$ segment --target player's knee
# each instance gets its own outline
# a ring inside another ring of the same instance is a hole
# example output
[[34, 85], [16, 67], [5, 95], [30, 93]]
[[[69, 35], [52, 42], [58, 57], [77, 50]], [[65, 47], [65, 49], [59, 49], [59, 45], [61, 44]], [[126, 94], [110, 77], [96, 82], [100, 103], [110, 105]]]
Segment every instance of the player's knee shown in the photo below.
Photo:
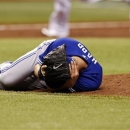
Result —
[[14, 85], [14, 84], [13, 80], [8, 79], [10, 80], [5, 79], [4, 78], [1, 82], [2, 85], [8, 88]]

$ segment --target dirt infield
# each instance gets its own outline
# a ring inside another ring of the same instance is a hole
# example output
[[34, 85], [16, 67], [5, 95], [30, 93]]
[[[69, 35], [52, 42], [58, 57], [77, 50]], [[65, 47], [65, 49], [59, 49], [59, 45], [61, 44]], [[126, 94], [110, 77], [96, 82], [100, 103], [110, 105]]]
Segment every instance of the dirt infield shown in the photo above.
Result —
[[103, 76], [103, 80], [102, 84], [98, 90], [89, 92], [82, 92], [82, 94], [95, 95], [108, 95], [106, 96], [111, 95], [126, 96], [130, 96], [130, 74], [121, 74], [117, 75], [105, 75]]
[[[70, 23], [70, 37], [130, 37], [130, 22], [126, 21], [124, 22], [96, 22], [78, 23]], [[47, 27], [47, 24], [20, 24], [16, 25], [12, 24], [14, 25], [0, 25], [0, 38], [5, 37], [45, 37], [45, 36], [41, 34], [41, 30], [43, 27]]]
[[[70, 37], [130, 37], [130, 23], [128, 22], [99, 22], [97, 23], [71, 23], [70, 26]], [[82, 94], [95, 95], [117, 95], [130, 96], [130, 74], [122, 74], [118, 75], [104, 75], [102, 84], [99, 90], [95, 91], [87, 92], [82, 92]], [[0, 38], [7, 37], [45, 37], [45, 36], [41, 34], [41, 28], [46, 27], [47, 27], [47, 24], [21, 24], [19, 25], [0, 25]]]

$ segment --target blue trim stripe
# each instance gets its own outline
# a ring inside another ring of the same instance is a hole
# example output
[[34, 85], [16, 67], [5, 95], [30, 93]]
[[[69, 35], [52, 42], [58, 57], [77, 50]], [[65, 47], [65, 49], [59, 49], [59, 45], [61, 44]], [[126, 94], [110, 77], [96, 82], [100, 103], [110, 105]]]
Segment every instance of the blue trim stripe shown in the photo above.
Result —
[[[2, 70], [0, 70], [0, 73], [4, 73], [6, 71], [10, 69], [20, 62], [28, 58], [29, 57], [30, 57], [35, 54], [36, 54], [37, 51], [43, 48], [44, 44], [43, 45], [37, 48], [37, 50], [29, 54], [24, 57], [19, 59], [20, 60], [15, 60], [18, 62], [13, 62], [12, 65], [11, 65], [8, 67]], [[14, 65], [14, 63], [15, 63], [15, 64]]]
[[41, 66], [42, 64], [41, 60], [38, 60], [38, 62]]
[[27, 55], [22, 58], [21, 57], [18, 61], [17, 59], [16, 62], [14, 62], [8, 67], [2, 70], [1, 69], [1, 73], [5, 73], [4, 72], [10, 69], [22, 61], [30, 57], [35, 54], [36, 54], [37, 51], [34, 52]]

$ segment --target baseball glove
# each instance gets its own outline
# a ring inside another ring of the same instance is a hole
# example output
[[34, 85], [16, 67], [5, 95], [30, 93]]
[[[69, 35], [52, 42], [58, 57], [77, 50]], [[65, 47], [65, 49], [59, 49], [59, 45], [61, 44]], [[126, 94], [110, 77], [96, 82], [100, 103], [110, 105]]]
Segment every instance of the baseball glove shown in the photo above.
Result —
[[66, 80], [70, 79], [70, 74], [69, 65], [67, 61], [66, 51], [65, 50], [66, 46], [64, 44], [60, 46], [59, 46], [50, 52], [44, 57], [43, 58], [43, 65], [47, 65], [47, 68], [45, 68], [45, 73], [44, 77], [42, 74], [44, 81], [45, 79], [46, 84], [51, 88], [55, 89], [61, 87], [66, 81]]

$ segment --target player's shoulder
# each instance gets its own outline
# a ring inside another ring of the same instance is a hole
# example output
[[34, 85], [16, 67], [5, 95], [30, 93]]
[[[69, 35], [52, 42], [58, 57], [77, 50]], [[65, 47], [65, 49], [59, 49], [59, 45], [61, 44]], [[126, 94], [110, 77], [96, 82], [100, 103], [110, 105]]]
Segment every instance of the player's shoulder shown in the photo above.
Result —
[[[51, 45], [50, 48], [53, 49], [64, 44], [66, 45], [66, 48], [71, 48], [70, 52], [71, 50], [72, 52], [72, 47], [75, 51], [79, 49], [80, 49], [81, 45], [79, 44], [81, 44], [78, 40], [71, 38], [67, 38], [69, 37], [65, 38], [59, 38], [54, 41]], [[79, 48], [79, 46], [80, 46], [80, 47]]]
[[72, 38], [66, 37], [64, 38], [60, 38], [56, 39], [55, 43], [56, 42], [59, 42], [64, 43], [62, 42], [69, 43], [75, 43], [76, 41], [76, 43], [80, 41], [77, 40]]

